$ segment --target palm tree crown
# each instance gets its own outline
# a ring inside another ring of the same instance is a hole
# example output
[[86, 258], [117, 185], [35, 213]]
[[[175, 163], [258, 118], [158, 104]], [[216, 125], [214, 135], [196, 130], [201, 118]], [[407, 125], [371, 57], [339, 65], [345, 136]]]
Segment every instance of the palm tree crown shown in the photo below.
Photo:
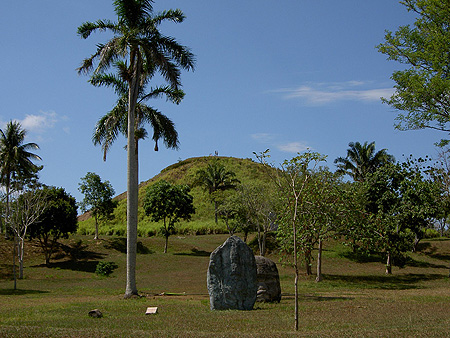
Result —
[[[39, 156], [29, 151], [39, 149], [39, 146], [35, 143], [24, 143], [26, 135], [26, 130], [22, 128], [19, 122], [13, 121], [9, 121], [4, 132], [0, 128], [0, 184], [5, 187], [6, 207], [7, 218], [9, 215], [9, 204], [11, 188], [13, 188], [13, 184], [35, 177], [37, 172], [41, 169], [32, 162], [34, 160], [42, 160]], [[0, 223], [0, 232], [2, 231]]]
[[235, 189], [238, 182], [239, 184], [239, 180], [235, 178], [235, 174], [233, 171], [227, 170], [225, 166], [217, 160], [215, 160], [208, 164], [206, 168], [201, 169], [197, 170], [195, 184], [202, 186], [206, 190], [207, 190], [214, 204], [215, 212], [215, 223], [219, 222], [218, 221], [218, 207], [216, 199], [214, 195], [215, 191], [224, 191], [230, 189]]
[[4, 132], [0, 128], [0, 174], [1, 182], [8, 190], [11, 186], [12, 180], [20, 178], [27, 178], [38, 170], [38, 167], [31, 160], [42, 160], [39, 156], [33, 153], [29, 152], [29, 150], [36, 150], [40, 147], [35, 143], [24, 143], [27, 132], [21, 126], [19, 122], [13, 121], [9, 121]]
[[339, 156], [334, 162], [338, 168], [337, 173], [347, 174], [352, 177], [354, 181], [364, 181], [367, 175], [374, 172], [378, 168], [388, 163], [395, 163], [395, 157], [387, 153], [387, 149], [383, 149], [375, 153], [375, 142], [368, 143], [367, 141], [362, 145], [358, 142], [350, 142], [347, 151], [347, 156], [344, 158]]
[[[145, 123], [149, 123], [153, 131], [152, 139], [155, 143], [154, 151], [158, 151], [158, 142], [161, 138], [167, 148], [177, 149], [179, 144], [178, 135], [173, 122], [165, 115], [144, 103], [146, 100], [164, 95], [171, 101], [177, 104], [180, 103], [184, 96], [184, 92], [173, 88], [169, 86], [159, 86], [161, 87], [151, 88], [148, 94], [144, 94], [144, 87], [140, 88], [137, 102], [135, 108], [136, 117], [135, 122], [135, 143], [137, 148], [139, 139], [144, 139], [149, 135], [144, 126]], [[112, 144], [117, 138], [120, 133], [127, 136], [128, 132], [127, 116], [128, 112], [128, 83], [114, 74], [96, 74], [90, 79], [90, 83], [96, 86], [107, 86], [112, 87], [119, 96], [116, 106], [109, 112], [98, 120], [93, 135], [93, 141], [95, 145], [102, 145], [103, 154], [103, 159], [106, 160], [106, 156]], [[120, 69], [122, 63], [118, 62], [115, 68]], [[146, 83], [149, 79], [142, 79], [141, 83]]]

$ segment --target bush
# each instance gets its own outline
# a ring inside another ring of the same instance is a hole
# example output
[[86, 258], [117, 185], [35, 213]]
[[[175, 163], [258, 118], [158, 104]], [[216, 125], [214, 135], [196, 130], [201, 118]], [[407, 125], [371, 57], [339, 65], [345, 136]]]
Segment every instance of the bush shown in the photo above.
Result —
[[113, 271], [114, 269], [118, 268], [118, 265], [116, 263], [112, 262], [99, 262], [97, 265], [95, 273], [100, 276], [108, 277]]
[[424, 231], [424, 238], [435, 238], [440, 237], [440, 235], [438, 231], [434, 229], [428, 228]]

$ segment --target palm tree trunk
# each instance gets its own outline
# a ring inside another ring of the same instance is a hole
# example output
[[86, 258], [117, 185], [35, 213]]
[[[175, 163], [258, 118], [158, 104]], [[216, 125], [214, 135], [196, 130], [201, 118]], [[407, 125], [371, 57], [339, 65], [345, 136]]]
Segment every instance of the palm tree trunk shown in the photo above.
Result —
[[[8, 176], [6, 179], [6, 217], [7, 221], [10, 214], [10, 179]], [[9, 239], [8, 231], [7, 222], [5, 222], [5, 239]]]
[[132, 51], [130, 58], [130, 66], [134, 67], [133, 77], [129, 84], [128, 113], [127, 159], [127, 269], [125, 299], [138, 294], [136, 283], [136, 267], [137, 245], [137, 224], [138, 202], [138, 175], [137, 150], [135, 136], [135, 109], [139, 87], [139, 79], [140, 75], [139, 68], [139, 59], [137, 53]]

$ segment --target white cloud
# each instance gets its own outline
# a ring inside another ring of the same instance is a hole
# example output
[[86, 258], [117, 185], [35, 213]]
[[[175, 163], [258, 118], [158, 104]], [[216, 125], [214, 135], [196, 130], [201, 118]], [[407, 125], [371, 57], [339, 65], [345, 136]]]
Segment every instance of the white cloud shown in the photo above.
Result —
[[343, 100], [354, 101], [363, 101], [368, 102], [375, 101], [379, 101], [381, 97], [390, 97], [394, 92], [394, 88], [380, 88], [374, 89], [370, 88], [366, 89], [354, 89], [357, 87], [367, 86], [367, 83], [360, 81], [347, 81], [349, 82], [335, 83], [320, 83], [304, 85], [293, 89], [282, 89], [277, 91], [285, 93], [284, 99], [300, 99], [304, 100], [309, 104], [321, 105]]
[[269, 143], [273, 141], [276, 137], [275, 135], [268, 133], [254, 133], [256, 134], [251, 134], [251, 138], [259, 142], [264, 143]]
[[310, 148], [304, 143], [298, 142], [289, 142], [291, 143], [282, 144], [277, 146], [277, 148], [281, 151], [291, 153], [297, 153], [305, 151]]
[[47, 130], [53, 128], [58, 120], [56, 112], [41, 112], [37, 115], [33, 114], [27, 114], [23, 120], [18, 120], [21, 124], [23, 128], [30, 132], [43, 133]]

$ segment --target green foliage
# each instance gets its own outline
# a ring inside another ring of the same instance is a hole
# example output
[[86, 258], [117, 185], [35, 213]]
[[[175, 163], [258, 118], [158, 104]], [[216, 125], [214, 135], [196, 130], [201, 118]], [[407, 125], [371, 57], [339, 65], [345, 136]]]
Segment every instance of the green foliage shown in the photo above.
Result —
[[118, 265], [116, 263], [112, 262], [105, 262], [101, 261], [97, 264], [96, 268], [95, 273], [100, 276], [107, 277], [116, 269], [118, 268]]
[[368, 213], [368, 232], [365, 240], [368, 247], [383, 253], [387, 256], [389, 266], [393, 258], [395, 264], [400, 266], [404, 264], [405, 252], [412, 250], [414, 246], [414, 241], [423, 237], [423, 229], [427, 227], [429, 219], [436, 217], [438, 211], [436, 199], [441, 194], [440, 187], [436, 181], [427, 176], [419, 165], [422, 161], [415, 162], [410, 159], [403, 163], [385, 165], [370, 176], [365, 183], [367, 202], [366, 209]]
[[79, 185], [79, 190], [85, 196], [79, 205], [84, 212], [90, 208], [91, 214], [94, 216], [96, 229], [95, 234], [95, 238], [98, 239], [98, 222], [112, 218], [114, 209], [118, 206], [118, 202], [112, 199], [115, 192], [109, 181], [102, 182], [100, 176], [94, 173], [89, 172], [81, 179], [82, 181]]
[[[190, 220], [191, 215], [195, 213], [195, 209], [193, 205], [193, 197], [189, 194], [190, 188], [186, 185], [173, 185], [164, 180], [162, 180], [148, 187], [144, 201], [144, 209], [147, 215], [151, 216], [152, 221], [157, 222], [161, 220], [163, 221], [163, 227], [160, 229], [163, 235], [167, 239], [174, 232], [175, 224], [181, 219]], [[167, 252], [167, 244], [164, 251]]]
[[44, 187], [45, 201], [46, 206], [45, 210], [38, 220], [31, 225], [29, 229], [29, 234], [30, 238], [37, 238], [44, 252], [46, 264], [48, 265], [52, 254], [56, 248], [58, 239], [63, 238], [68, 238], [69, 234], [77, 231], [77, 207], [75, 199], [62, 188], [50, 187]]
[[208, 192], [211, 200], [214, 204], [215, 214], [215, 222], [218, 223], [218, 212], [219, 214], [218, 205], [220, 199], [225, 200], [225, 197], [221, 197], [221, 193], [231, 189], [235, 189], [237, 183], [240, 181], [234, 177], [237, 175], [232, 171], [228, 170], [222, 162], [217, 158], [215, 158], [209, 162], [206, 167], [198, 170], [196, 176], [194, 184], [201, 187]]
[[425, 229], [423, 236], [428, 239], [429, 238], [436, 238], [440, 237], [440, 233], [436, 230], [434, 229], [429, 228]]
[[375, 142], [368, 143], [367, 141], [362, 144], [358, 142], [350, 142], [346, 158], [339, 157], [333, 162], [338, 166], [337, 173], [346, 174], [353, 178], [354, 181], [364, 181], [367, 175], [374, 172], [379, 167], [387, 163], [395, 163], [395, 158], [387, 153], [387, 149], [382, 149], [375, 153]]
[[[394, 33], [387, 31], [384, 42], [377, 47], [379, 51], [388, 56], [388, 60], [394, 60], [406, 65], [406, 69], [393, 72], [392, 78], [396, 83], [395, 87], [396, 91], [389, 99], [384, 99], [384, 102], [405, 113], [400, 113], [397, 118], [399, 122], [396, 126], [400, 130], [430, 128], [446, 132], [450, 132], [450, 71], [449, 64], [450, 34], [449, 30], [450, 20], [450, 0], [439, 1], [433, 0], [406, 0], [401, 2], [408, 10], [416, 14], [416, 20], [413, 25], [400, 26], [398, 30]], [[449, 141], [443, 140], [442, 145]]]
[[[161, 180], [165, 180], [172, 183], [191, 186], [190, 194], [193, 196], [193, 204], [196, 211], [192, 216], [189, 223], [179, 223], [174, 231], [178, 234], [204, 234], [227, 233], [226, 225], [221, 220], [216, 224], [214, 220], [214, 206], [212, 203], [208, 192], [204, 190], [199, 186], [194, 185], [197, 171], [205, 167], [211, 161], [211, 157], [199, 157], [184, 160], [176, 163], [162, 170], [160, 174], [140, 185], [140, 206], [138, 212], [138, 230], [139, 236], [143, 236], [156, 235], [163, 224], [162, 221], [157, 222], [153, 222], [150, 216], [147, 216], [143, 208], [143, 202], [145, 195], [145, 191], [148, 186]], [[260, 164], [248, 159], [242, 159], [230, 157], [219, 157], [221, 163], [225, 165], [227, 169], [236, 173], [236, 176], [243, 185], [265, 183], [267, 179], [264, 168]], [[103, 222], [99, 226], [99, 234], [108, 235], [126, 233], [126, 194], [124, 193], [116, 197], [119, 203], [117, 207], [114, 211], [114, 218]], [[89, 219], [79, 222], [79, 233], [94, 235], [95, 229], [95, 225], [93, 217]]]

